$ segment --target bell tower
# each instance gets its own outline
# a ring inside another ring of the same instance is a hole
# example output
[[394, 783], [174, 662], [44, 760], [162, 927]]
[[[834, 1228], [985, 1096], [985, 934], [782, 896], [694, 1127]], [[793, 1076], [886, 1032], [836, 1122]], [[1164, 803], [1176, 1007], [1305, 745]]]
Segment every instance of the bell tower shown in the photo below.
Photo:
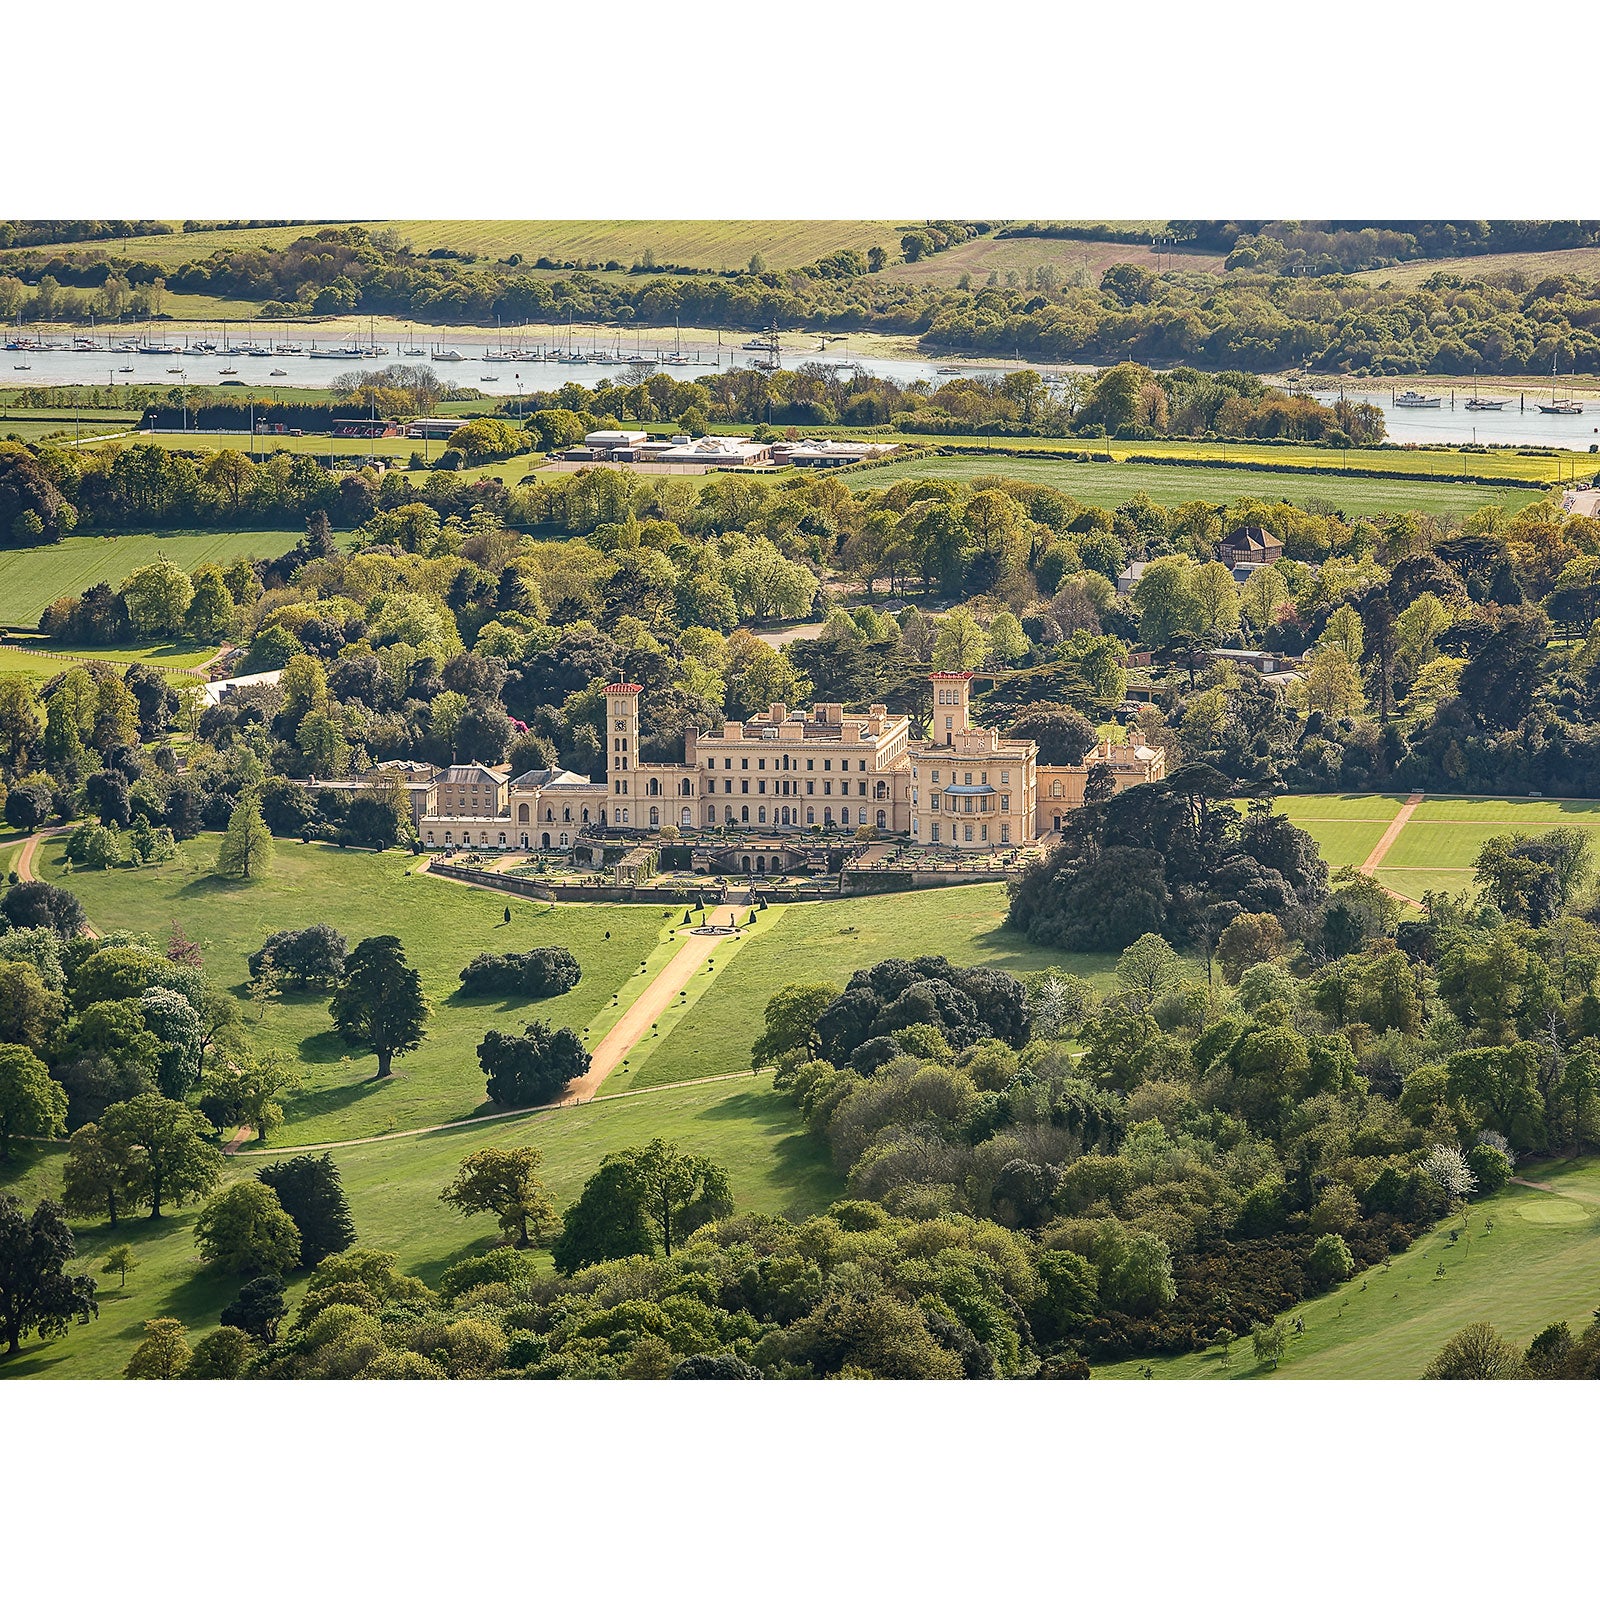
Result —
[[632, 683], [615, 683], [605, 687], [606, 709], [606, 771], [614, 809], [617, 798], [629, 795], [632, 784], [631, 777], [638, 765], [639, 698], [643, 687]]
[[933, 691], [933, 713], [930, 725], [930, 742], [949, 746], [956, 742], [956, 736], [967, 732], [970, 725], [969, 718], [970, 686], [973, 675], [969, 672], [935, 672], [930, 675]]

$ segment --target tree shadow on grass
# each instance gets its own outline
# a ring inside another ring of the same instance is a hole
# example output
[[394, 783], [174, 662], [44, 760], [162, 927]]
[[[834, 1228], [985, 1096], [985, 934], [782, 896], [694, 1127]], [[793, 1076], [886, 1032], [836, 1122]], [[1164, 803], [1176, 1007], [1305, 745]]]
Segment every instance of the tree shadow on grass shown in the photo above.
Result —
[[843, 1196], [843, 1187], [833, 1169], [827, 1141], [795, 1124], [795, 1112], [786, 1099], [770, 1089], [738, 1092], [700, 1109], [696, 1120], [752, 1123], [776, 1136], [764, 1165], [769, 1183], [796, 1196], [782, 1213], [794, 1219], [812, 1215]]
[[[59, 1153], [59, 1147], [21, 1142], [13, 1140], [9, 1159], [0, 1162], [0, 1191], [16, 1190], [31, 1179], [38, 1168], [44, 1165], [53, 1153]], [[15, 1196], [26, 1211], [31, 1211], [33, 1202], [28, 1201], [19, 1191]]]
[[[351, 1053], [352, 1045], [335, 1030], [326, 1029], [306, 1035], [299, 1042], [297, 1054], [301, 1061], [313, 1065], [328, 1065], [342, 1062]], [[373, 1060], [373, 1071], [376, 1072], [376, 1056]]]
[[[293, 1143], [294, 1124], [348, 1109], [365, 1101], [388, 1085], [404, 1081], [404, 1074], [397, 1074], [386, 1081], [368, 1077], [356, 1082], [331, 1085], [294, 1094], [285, 1107], [293, 1113], [293, 1123], [283, 1131], [287, 1143]], [[251, 1153], [262, 1147], [251, 1145]]]

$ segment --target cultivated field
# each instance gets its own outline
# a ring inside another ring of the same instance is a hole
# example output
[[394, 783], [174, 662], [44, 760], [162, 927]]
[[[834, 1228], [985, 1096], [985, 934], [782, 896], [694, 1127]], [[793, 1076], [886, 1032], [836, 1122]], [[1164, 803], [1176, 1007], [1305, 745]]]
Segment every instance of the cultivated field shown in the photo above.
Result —
[[1570, 275], [1587, 278], [1600, 277], [1600, 247], [1580, 247], [1568, 250], [1477, 255], [1407, 262], [1391, 267], [1372, 269], [1354, 276], [1373, 282], [1407, 285], [1423, 282], [1438, 272], [1468, 278], [1487, 278], [1502, 273], [1521, 273], [1534, 280], [1556, 275]]
[[[1276, 1377], [1417, 1379], [1448, 1338], [1469, 1322], [1490, 1321], [1505, 1338], [1523, 1345], [1552, 1321], [1567, 1320], [1577, 1334], [1590, 1322], [1600, 1290], [1600, 1157], [1528, 1168], [1529, 1180], [1549, 1185], [1549, 1193], [1514, 1185], [1441, 1224], [1406, 1252], [1287, 1314], [1304, 1316], [1305, 1335], [1292, 1338]], [[1216, 1349], [1178, 1357], [1120, 1362], [1096, 1368], [1096, 1377], [1134, 1378], [1147, 1364], [1158, 1378], [1245, 1378], [1273, 1376], [1255, 1363], [1248, 1338], [1236, 1340], [1226, 1367]]]
[[898, 261], [885, 269], [884, 276], [900, 281], [956, 286], [963, 275], [969, 277], [973, 288], [982, 288], [991, 272], [998, 272], [1002, 286], [1013, 271], [1024, 284], [1029, 270], [1049, 265], [1055, 269], [1062, 283], [1073, 283], [1076, 274], [1086, 273], [1089, 287], [1097, 287], [1102, 273], [1113, 264], [1128, 263], [1154, 271], [1220, 275], [1225, 257], [1218, 253], [1163, 250], [1139, 243], [1072, 239], [1000, 238], [985, 236], [913, 263]]
[[[899, 236], [909, 224], [889, 221], [839, 220], [636, 221], [416, 220], [363, 223], [373, 229], [392, 227], [419, 252], [443, 247], [501, 261], [516, 253], [530, 266], [542, 255], [558, 260], [634, 263], [649, 249], [660, 264], [726, 269], [744, 268], [756, 252], [774, 269], [804, 265], [832, 251], [852, 247], [862, 250], [879, 243], [897, 257]], [[318, 224], [298, 224], [286, 227], [201, 231], [51, 248], [93, 250], [172, 266], [225, 249], [280, 248], [316, 230]], [[168, 295], [173, 300], [201, 297]]]
[[242, 557], [270, 557], [282, 554], [296, 544], [299, 534], [279, 531], [162, 534], [136, 533], [72, 536], [54, 545], [26, 549], [0, 551], [0, 624], [33, 627], [50, 601], [65, 595], [76, 595], [100, 581], [117, 585], [136, 569], [164, 557], [190, 571], [206, 563], [227, 563]]
[[[542, 1173], [561, 1209], [571, 1204], [606, 1153], [662, 1137], [716, 1161], [728, 1171], [736, 1209], [803, 1216], [822, 1210], [841, 1192], [823, 1148], [798, 1127], [788, 1101], [761, 1079], [679, 1087], [659, 1094], [609, 1100], [496, 1124], [334, 1150], [361, 1247], [396, 1251], [400, 1268], [435, 1284], [451, 1262], [499, 1243], [494, 1227], [483, 1216], [464, 1218], [437, 1199], [461, 1159], [479, 1148], [533, 1145], [545, 1155]], [[150, 1317], [175, 1315], [189, 1325], [193, 1339], [217, 1327], [219, 1313], [238, 1291], [240, 1279], [199, 1267], [192, 1228], [200, 1207], [191, 1204], [155, 1222], [139, 1216], [112, 1230], [105, 1224], [73, 1224], [81, 1270], [93, 1272], [112, 1243], [131, 1244], [141, 1264], [119, 1289], [115, 1276], [100, 1275], [100, 1316], [47, 1345], [30, 1338], [19, 1357], [4, 1364], [5, 1377], [118, 1377]], [[27, 1206], [43, 1194], [60, 1194], [61, 1152], [37, 1146], [18, 1154], [5, 1170], [6, 1187]], [[228, 1181], [247, 1181], [255, 1167], [281, 1157], [270, 1147], [229, 1164]], [[305, 1275], [296, 1274], [287, 1296], [292, 1306], [304, 1293]], [[550, 1272], [549, 1255], [538, 1252], [540, 1268]]]

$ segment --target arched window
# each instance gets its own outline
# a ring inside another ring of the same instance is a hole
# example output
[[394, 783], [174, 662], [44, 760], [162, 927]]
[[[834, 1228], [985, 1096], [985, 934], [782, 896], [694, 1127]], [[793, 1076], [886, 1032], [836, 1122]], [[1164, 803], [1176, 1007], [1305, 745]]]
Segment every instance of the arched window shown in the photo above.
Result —
[[808, 807], [806, 811], [806, 821], [807, 825], [815, 825], [815, 813], [814, 808]]
[[553, 808], [547, 806], [546, 817], [546, 821], [551, 823], [554, 819], [554, 815]]
[[659, 813], [659, 808], [652, 806], [650, 809], [650, 825], [658, 828], [660, 820]]
[[876, 827], [880, 830], [887, 830], [887, 823], [886, 812], [880, 808], [876, 814]]
[[[571, 823], [572, 816], [570, 807], [563, 807], [562, 821], [565, 823]], [[585, 821], [587, 818], [587, 813], [585, 813]]]
[[607, 816], [606, 812], [603, 808], [599, 814], [599, 824], [603, 829], [607, 823]]
[[551, 845], [551, 838], [550, 833], [546, 832], [541, 834], [541, 847], [545, 849], [549, 849]]
[[1053, 780], [1051, 785], [1050, 794], [1052, 798], [1061, 798], [1064, 794], [1064, 789], [1060, 778]]
[[744, 823], [749, 823], [749, 809], [747, 805], [740, 808], [740, 821]]
[[888, 786], [885, 781], [879, 780], [875, 787], [875, 799], [884, 800], [888, 798]]
[[690, 807], [685, 806], [681, 809], [680, 816], [680, 826], [686, 828], [692, 827], [692, 812]]
[[518, 809], [518, 822], [525, 824], [530, 820], [530, 812], [527, 803], [521, 803]]
[[767, 808], [763, 805], [758, 808], [758, 822], [765, 823], [767, 819]]
[[452, 830], [446, 829], [444, 833], [444, 841], [447, 845], [452, 843]]
[[[590, 820], [590, 812], [588, 807], [582, 807], [582, 822], [587, 825]], [[604, 815], [602, 812], [600, 822], [604, 825]]]
[[725, 823], [731, 825], [735, 822], [734, 809], [731, 805], [725, 806]]
[[693, 794], [693, 784], [691, 779], [685, 778], [681, 781], [680, 790], [680, 794], [686, 796]]
[[527, 832], [523, 832], [520, 836], [520, 846], [525, 849], [529, 847], [529, 836]]
[[716, 808], [714, 804], [707, 807], [706, 820], [707, 827], [714, 827], [716, 823]]
[[657, 796], [660, 792], [659, 781], [653, 777], [649, 780], [648, 787], [648, 794], [651, 796]]
[[567, 847], [569, 844], [569, 835], [564, 832], [560, 834], [559, 842], [562, 847]]
[[830, 829], [833, 825], [833, 815], [831, 807], [825, 807], [823, 815], [823, 826]]

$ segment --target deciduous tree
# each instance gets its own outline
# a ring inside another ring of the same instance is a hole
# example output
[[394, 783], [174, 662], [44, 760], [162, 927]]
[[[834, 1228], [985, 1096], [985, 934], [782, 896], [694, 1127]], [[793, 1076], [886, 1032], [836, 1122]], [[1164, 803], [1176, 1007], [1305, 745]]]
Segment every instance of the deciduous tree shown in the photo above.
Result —
[[9, 1160], [11, 1139], [19, 1137], [52, 1138], [64, 1132], [68, 1106], [66, 1092], [50, 1075], [45, 1063], [27, 1046], [3, 1043], [0, 1047], [0, 1161]]
[[529, 1146], [506, 1150], [489, 1148], [472, 1153], [461, 1162], [454, 1180], [439, 1194], [442, 1201], [465, 1215], [487, 1213], [495, 1216], [505, 1236], [514, 1235], [520, 1248], [543, 1242], [556, 1232], [561, 1222], [547, 1187], [537, 1174], [542, 1154]]
[[94, 1280], [86, 1275], [72, 1275], [63, 1269], [76, 1253], [76, 1244], [59, 1206], [50, 1199], [40, 1200], [30, 1217], [13, 1196], [0, 1191], [0, 1335], [6, 1339], [9, 1354], [16, 1355], [22, 1339], [35, 1330], [47, 1338], [64, 1333], [72, 1320], [84, 1321], [97, 1312]]
[[222, 1157], [213, 1140], [216, 1129], [198, 1112], [158, 1094], [144, 1094], [108, 1107], [101, 1119], [102, 1134], [113, 1149], [132, 1198], [149, 1204], [151, 1218], [160, 1217], [163, 1202], [180, 1203], [209, 1194], [219, 1179]]
[[224, 1188], [208, 1201], [196, 1223], [195, 1234], [201, 1260], [226, 1272], [250, 1277], [290, 1271], [300, 1262], [300, 1233], [268, 1185], [246, 1179]]

